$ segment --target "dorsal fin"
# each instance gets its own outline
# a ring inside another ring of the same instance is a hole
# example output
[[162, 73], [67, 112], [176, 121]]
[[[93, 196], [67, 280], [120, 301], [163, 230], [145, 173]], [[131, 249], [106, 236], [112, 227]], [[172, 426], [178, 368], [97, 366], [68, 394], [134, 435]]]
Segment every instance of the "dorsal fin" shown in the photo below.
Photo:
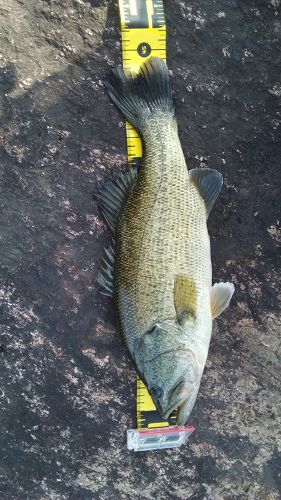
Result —
[[130, 167], [128, 172], [119, 174], [113, 181], [108, 181], [98, 194], [95, 195], [100, 209], [112, 232], [114, 235], [121, 208], [130, 191], [134, 186], [136, 182], [138, 174], [137, 167]]
[[221, 174], [217, 171], [212, 169], [206, 168], [199, 168], [190, 170], [189, 174], [192, 181], [196, 186], [200, 194], [204, 200], [206, 205], [207, 211], [208, 216], [218, 196], [221, 189], [223, 183], [223, 179]]
[[194, 318], [196, 316], [197, 296], [196, 286], [194, 280], [188, 276], [184, 274], [178, 274], [175, 279], [174, 288], [174, 300], [178, 321], [182, 324], [186, 323], [190, 318]]
[[104, 249], [104, 253], [101, 264], [101, 270], [97, 279], [98, 283], [102, 286], [101, 294], [113, 297], [113, 275], [115, 255], [115, 243], [113, 239], [109, 247]]

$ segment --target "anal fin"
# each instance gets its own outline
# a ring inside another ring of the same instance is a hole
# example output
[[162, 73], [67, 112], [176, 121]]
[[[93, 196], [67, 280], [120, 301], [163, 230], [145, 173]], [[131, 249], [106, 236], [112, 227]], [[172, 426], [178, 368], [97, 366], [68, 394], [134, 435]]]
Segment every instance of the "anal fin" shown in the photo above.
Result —
[[192, 181], [194, 183], [205, 202], [208, 216], [217, 198], [222, 187], [223, 181], [222, 175], [217, 171], [212, 169], [206, 168], [198, 168], [190, 170], [189, 174]]

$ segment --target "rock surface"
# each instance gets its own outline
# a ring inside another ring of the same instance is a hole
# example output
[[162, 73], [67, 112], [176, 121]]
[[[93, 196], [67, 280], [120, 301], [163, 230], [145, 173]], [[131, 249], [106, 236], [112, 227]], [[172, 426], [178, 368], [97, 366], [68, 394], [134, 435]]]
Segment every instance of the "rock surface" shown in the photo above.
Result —
[[215, 279], [234, 281], [237, 290], [231, 307], [218, 319], [197, 403], [191, 419], [197, 429], [186, 446], [176, 450], [135, 454], [126, 450], [126, 429], [135, 427], [134, 370], [116, 330], [112, 302], [99, 294], [96, 282], [101, 251], [109, 236], [92, 196], [101, 180], [114, 176], [126, 161], [123, 121], [103, 90], [102, 79], [109, 67], [120, 61], [118, 11], [113, 0], [0, 0], [0, 103], [1, 193], [0, 202], [1, 268], [0, 279], [1, 327], [0, 347], [1, 367], [1, 398], [0, 499], [187, 499], [280, 499], [281, 484], [280, 389], [280, 213], [281, 33], [280, 2], [276, 0], [214, 0], [165, 2], [168, 31], [168, 63], [173, 72], [180, 136], [190, 169], [204, 164], [222, 171], [226, 183], [209, 220]]

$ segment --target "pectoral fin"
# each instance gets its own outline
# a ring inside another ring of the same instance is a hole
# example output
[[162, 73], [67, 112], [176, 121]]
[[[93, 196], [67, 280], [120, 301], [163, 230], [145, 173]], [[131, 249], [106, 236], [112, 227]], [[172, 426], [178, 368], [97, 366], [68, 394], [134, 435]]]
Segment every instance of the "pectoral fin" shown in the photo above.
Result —
[[228, 282], [224, 283], [224, 282], [214, 284], [211, 290], [211, 307], [212, 317], [215, 318], [221, 314], [228, 306], [235, 289], [233, 284]]
[[175, 279], [174, 288], [174, 300], [178, 321], [182, 324], [186, 323], [190, 318], [194, 318], [196, 314], [197, 298], [197, 294], [195, 282], [188, 276], [184, 274], [178, 274]]
[[200, 194], [204, 200], [206, 205], [207, 212], [208, 216], [218, 196], [221, 189], [223, 183], [223, 179], [221, 174], [217, 171], [212, 169], [206, 168], [199, 168], [190, 170], [189, 174], [192, 181], [196, 186]]

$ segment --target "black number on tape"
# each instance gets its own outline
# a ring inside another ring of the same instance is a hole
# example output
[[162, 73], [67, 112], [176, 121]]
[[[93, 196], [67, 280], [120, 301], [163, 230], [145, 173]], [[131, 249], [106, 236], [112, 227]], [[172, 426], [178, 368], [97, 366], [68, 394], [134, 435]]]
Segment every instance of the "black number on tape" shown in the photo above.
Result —
[[150, 55], [151, 51], [151, 47], [148, 43], [144, 42], [142, 42], [138, 45], [137, 50], [138, 54], [142, 57], [148, 57]]

